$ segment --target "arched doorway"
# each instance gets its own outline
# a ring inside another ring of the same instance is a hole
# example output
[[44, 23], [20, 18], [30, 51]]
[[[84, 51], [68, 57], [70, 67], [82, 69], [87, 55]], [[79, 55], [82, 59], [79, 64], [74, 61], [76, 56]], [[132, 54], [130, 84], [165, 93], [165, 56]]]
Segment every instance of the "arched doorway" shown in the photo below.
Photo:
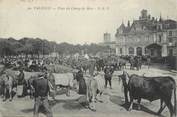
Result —
[[137, 56], [142, 56], [142, 47], [138, 47], [136, 48], [137, 54]]
[[161, 50], [162, 52], [162, 46], [161, 46], [157, 44], [151, 44], [146, 47], [148, 49], [149, 53], [148, 54], [152, 57], [161, 57], [161, 52], [162, 54]]

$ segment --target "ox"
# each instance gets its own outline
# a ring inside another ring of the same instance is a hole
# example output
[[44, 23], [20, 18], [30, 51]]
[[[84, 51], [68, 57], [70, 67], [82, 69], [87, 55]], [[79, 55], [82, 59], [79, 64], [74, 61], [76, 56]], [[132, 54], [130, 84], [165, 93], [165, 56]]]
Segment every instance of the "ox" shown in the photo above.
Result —
[[[61, 89], [65, 88], [66, 90], [66, 96], [70, 96], [70, 89], [73, 84], [72, 80], [73, 82], [73, 74], [71, 73], [62, 73], [58, 74], [56, 73], [52, 73], [54, 74], [50, 74], [48, 80], [49, 78], [49, 82], [50, 80], [52, 87], [55, 89], [53, 90], [57, 90], [59, 88], [63, 88]], [[52, 80], [53, 78], [53, 82]]]
[[[70, 96], [70, 89], [72, 85], [73, 75], [72, 73], [61, 74], [55, 73], [49, 73], [48, 77], [47, 75], [49, 81], [50, 91], [50, 95], [49, 93], [50, 97], [52, 97], [55, 101], [55, 97], [57, 92], [58, 87], [59, 89], [62, 88], [62, 89], [65, 88], [67, 90], [66, 93], [67, 96]], [[33, 80], [37, 78], [37, 74], [33, 75], [32, 75], [28, 78], [27, 83], [28, 94], [29, 94], [32, 99], [33, 97], [34, 91], [32, 87], [32, 82], [35, 81]]]
[[[138, 100], [138, 109], [140, 109], [140, 103], [142, 98], [147, 100], [152, 101], [160, 99], [161, 100], [161, 104], [158, 114], [160, 114], [166, 106], [167, 106], [170, 112], [171, 117], [176, 117], [176, 85], [175, 80], [171, 77], [167, 76], [161, 77], [151, 77], [139, 76], [134, 74], [130, 76], [129, 76], [127, 72], [124, 71], [122, 76], [121, 74], [120, 76], [122, 80], [125, 91], [124, 92], [125, 97], [125, 101], [128, 101], [127, 96], [128, 90], [129, 92], [130, 100], [130, 104], [129, 111], [132, 109], [133, 105], [133, 100], [136, 99]], [[173, 106], [171, 101], [172, 99], [172, 95], [174, 95], [174, 106]], [[162, 104], [164, 103], [165, 105]]]
[[77, 75], [77, 72], [75, 75], [74, 73], [74, 81], [78, 81], [77, 82], [73, 82], [73, 86], [77, 86], [79, 83], [79, 87], [82, 88], [86, 88], [84, 89], [80, 89], [84, 91], [81, 92], [81, 94], [86, 95], [86, 98], [89, 105], [88, 106], [89, 109], [93, 111], [96, 111], [95, 102], [98, 101], [102, 102], [102, 101], [97, 99], [96, 96], [97, 98], [97, 94], [101, 94], [99, 95], [101, 96], [103, 92], [104, 82], [103, 80], [100, 87], [99, 82], [98, 80], [103, 79], [102, 77], [98, 77], [97, 75], [97, 77], [89, 75], [82, 76], [84, 77], [82, 79], [81, 77], [79, 81], [77, 77], [76, 79]]
[[13, 90], [14, 88], [17, 89], [17, 79], [16, 81], [15, 77], [13, 77], [10, 75], [6, 73], [7, 74], [4, 74], [0, 77], [2, 78], [1, 81], [1, 87], [3, 91], [3, 97], [4, 97], [3, 101], [7, 101], [6, 100], [9, 95], [9, 101], [12, 101], [13, 97]]

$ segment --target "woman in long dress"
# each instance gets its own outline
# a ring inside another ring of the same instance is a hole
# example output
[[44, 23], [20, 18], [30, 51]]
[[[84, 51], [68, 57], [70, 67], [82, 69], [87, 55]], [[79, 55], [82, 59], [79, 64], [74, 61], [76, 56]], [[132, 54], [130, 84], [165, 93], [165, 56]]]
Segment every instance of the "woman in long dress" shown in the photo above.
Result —
[[81, 94], [86, 94], [86, 84], [85, 79], [84, 79], [82, 70], [80, 69], [76, 74], [76, 79], [79, 83], [79, 89], [78, 93]]

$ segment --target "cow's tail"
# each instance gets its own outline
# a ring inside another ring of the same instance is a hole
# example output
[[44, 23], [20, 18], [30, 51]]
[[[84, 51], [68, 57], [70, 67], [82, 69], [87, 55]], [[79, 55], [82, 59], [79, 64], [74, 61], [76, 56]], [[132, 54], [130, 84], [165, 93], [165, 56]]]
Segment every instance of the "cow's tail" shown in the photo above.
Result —
[[175, 117], [176, 117], [176, 110], [177, 112], [176, 107], [176, 87], [175, 85], [174, 92], [174, 111]]

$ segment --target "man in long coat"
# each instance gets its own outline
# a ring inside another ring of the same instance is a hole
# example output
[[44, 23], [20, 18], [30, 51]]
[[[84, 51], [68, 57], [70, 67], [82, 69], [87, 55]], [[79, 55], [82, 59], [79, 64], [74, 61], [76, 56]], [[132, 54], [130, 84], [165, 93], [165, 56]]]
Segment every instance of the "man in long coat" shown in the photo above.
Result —
[[104, 70], [105, 76], [104, 74], [105, 82], [105, 88], [107, 88], [107, 84], [109, 81], [110, 89], [112, 89], [112, 75], [114, 71], [112, 67], [111, 69], [111, 66], [107, 65]]
[[53, 117], [52, 111], [50, 106], [49, 103], [48, 98], [48, 94], [50, 91], [50, 87], [48, 81], [49, 83], [48, 79], [46, 79], [44, 72], [42, 75], [41, 73], [37, 76], [39, 77], [34, 80], [33, 81], [32, 86], [35, 91], [34, 95], [35, 99], [34, 110], [34, 117], [38, 117], [39, 115], [39, 109], [42, 105], [45, 108], [47, 117]]

